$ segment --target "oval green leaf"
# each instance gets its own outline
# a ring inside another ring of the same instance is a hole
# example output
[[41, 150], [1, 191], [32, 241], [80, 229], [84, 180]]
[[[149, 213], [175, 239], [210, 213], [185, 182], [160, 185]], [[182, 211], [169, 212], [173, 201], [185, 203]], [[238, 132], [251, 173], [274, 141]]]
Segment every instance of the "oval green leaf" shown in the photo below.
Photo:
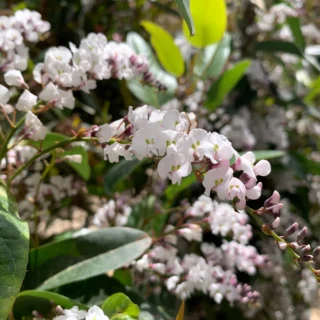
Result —
[[229, 34], [225, 34], [223, 38], [219, 43], [210, 45], [205, 47], [203, 51], [198, 54], [196, 61], [194, 71], [197, 75], [205, 79], [209, 77], [218, 77], [221, 73], [230, 55], [231, 49], [231, 37]]
[[195, 1], [191, 1], [190, 11], [194, 22], [195, 30], [195, 36], [189, 36], [188, 28], [185, 22], [183, 24], [183, 31], [189, 42], [194, 46], [199, 48], [203, 48], [208, 45], [215, 43], [221, 40], [226, 29], [227, 25], [227, 12], [226, 7], [225, 0], [199, 0]]
[[13, 308], [13, 313], [16, 320], [24, 319], [22, 318], [27, 317], [31, 317], [34, 310], [38, 311], [43, 316], [48, 316], [52, 310], [52, 301], [55, 304], [60, 306], [65, 309], [70, 309], [74, 306], [78, 306], [80, 309], [85, 310], [89, 308], [85, 305], [77, 302], [62, 295], [53, 292], [36, 290], [28, 290], [22, 292], [18, 295]]
[[7, 319], [17, 294], [19, 293], [26, 271], [28, 259], [29, 243], [29, 231], [27, 222], [22, 221], [19, 217], [15, 201], [4, 184], [0, 181], [0, 319]]
[[140, 311], [139, 307], [131, 301], [129, 297], [122, 293], [116, 293], [111, 296], [103, 303], [101, 307], [104, 312], [108, 317], [112, 319], [114, 316], [118, 315], [125, 315], [133, 317], [135, 319], [137, 319], [139, 315]]
[[224, 98], [236, 85], [243, 76], [248, 67], [250, 66], [251, 62], [250, 60], [244, 60], [239, 62], [230, 69], [228, 70], [215, 82], [213, 84], [209, 90], [207, 96], [207, 101], [205, 105], [208, 109], [213, 110], [222, 104]]
[[[98, 248], [94, 248], [94, 241], [90, 244], [90, 240], [87, 245], [92, 248], [94, 253], [98, 253], [106, 242], [105, 239], [108, 239], [110, 249], [113, 241], [116, 243], [116, 248], [106, 252], [99, 254], [80, 262], [74, 264], [68, 267], [63, 269], [59, 272], [45, 281], [37, 288], [41, 290], [48, 290], [68, 284], [93, 277], [119, 268], [140, 256], [152, 243], [152, 239], [145, 233], [138, 230], [127, 228], [109, 228], [104, 230], [108, 235], [104, 240], [94, 237], [99, 246]], [[76, 249], [72, 250], [64, 243], [63, 245], [65, 252], [69, 252], [70, 256], [81, 258], [81, 246], [74, 244], [73, 245]], [[49, 251], [47, 247], [43, 249], [46, 252], [41, 255], [48, 255], [51, 259], [56, 256], [61, 256], [61, 252], [53, 246]], [[39, 261], [39, 252], [33, 254], [37, 257], [36, 261]], [[134, 237], [128, 236], [128, 233], [133, 233]], [[57, 246], [61, 248], [61, 243]], [[70, 239], [65, 240], [69, 243]], [[126, 242], [120, 239], [126, 239]], [[100, 229], [100, 237], [102, 236]], [[121, 244], [119, 247], [119, 241]]]
[[160, 62], [165, 69], [169, 72], [179, 77], [184, 73], [184, 61], [180, 50], [174, 42], [173, 38], [168, 32], [158, 25], [152, 22], [148, 21], [142, 21], [141, 24], [151, 36], [151, 42], [154, 49]]

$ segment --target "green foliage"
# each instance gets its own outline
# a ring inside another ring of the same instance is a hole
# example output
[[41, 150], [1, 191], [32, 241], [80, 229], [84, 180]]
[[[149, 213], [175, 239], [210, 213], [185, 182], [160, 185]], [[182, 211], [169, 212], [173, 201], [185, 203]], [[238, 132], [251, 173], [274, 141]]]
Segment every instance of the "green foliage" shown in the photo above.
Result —
[[277, 40], [269, 40], [265, 41], [257, 42], [255, 47], [256, 51], [262, 51], [272, 53], [280, 52], [284, 53], [288, 53], [296, 55], [302, 57], [302, 52], [294, 43], [290, 42], [283, 41]]
[[181, 14], [188, 27], [190, 34], [190, 36], [193, 36], [195, 32], [194, 29], [194, 25], [192, 17], [190, 11], [190, 0], [175, 0], [179, 8]]
[[28, 291], [23, 291], [18, 295], [13, 308], [13, 312], [15, 319], [19, 320], [25, 317], [32, 316], [33, 311], [36, 310], [44, 316], [49, 316], [52, 310], [52, 302], [56, 305], [60, 305], [63, 309], [70, 309], [74, 306], [78, 306], [82, 310], [86, 310], [87, 306], [77, 302], [69, 298], [59, 294], [53, 292], [36, 290], [26, 290]]
[[101, 307], [104, 312], [111, 320], [116, 319], [121, 319], [125, 320], [126, 319], [131, 319], [127, 317], [130, 317], [133, 319], [138, 319], [139, 313], [140, 312], [139, 307], [130, 300], [125, 294], [121, 293], [116, 293], [108, 298], [102, 305]]
[[189, 30], [185, 21], [183, 24], [183, 30], [185, 35], [190, 43], [194, 46], [198, 48], [203, 48], [209, 45], [220, 41], [226, 29], [227, 23], [227, 14], [225, 0], [200, 0], [196, 1], [191, 1], [191, 14], [194, 22], [195, 30], [195, 36], [189, 36]]
[[213, 44], [205, 47], [199, 54], [196, 61], [194, 68], [194, 72], [199, 76], [205, 78], [217, 77], [221, 74], [230, 55], [231, 49], [231, 36], [226, 33], [219, 43]]
[[151, 37], [151, 42], [156, 52], [158, 58], [164, 68], [169, 72], [179, 77], [184, 74], [184, 61], [180, 50], [174, 42], [173, 38], [168, 32], [158, 25], [153, 23], [149, 21], [142, 21], [141, 25], [147, 30]]
[[30, 251], [30, 269], [29, 282], [36, 283], [37, 274], [41, 274], [41, 281], [45, 280], [38, 288], [42, 290], [48, 290], [70, 283], [86, 279], [119, 268], [142, 254], [151, 245], [151, 240], [145, 232], [128, 228], [117, 228], [111, 228], [92, 231], [83, 235], [75, 235], [71, 238], [50, 243]]
[[[86, 181], [89, 180], [91, 172], [91, 168], [89, 163], [88, 154], [87, 150], [83, 147], [79, 145], [76, 146], [73, 146], [66, 150], [62, 152], [57, 152], [56, 155], [58, 159], [60, 159], [67, 155], [77, 155], [75, 154], [81, 155], [82, 159], [81, 163], [77, 163], [70, 161], [65, 162], [76, 171], [80, 177]], [[60, 142], [69, 140], [70, 137], [54, 132], [48, 132], [44, 140], [40, 142], [41, 141], [32, 141], [31, 145], [32, 145], [39, 149], [43, 150], [48, 148]]]
[[221, 77], [215, 82], [213, 84], [210, 88], [207, 94], [208, 99], [206, 103], [206, 107], [211, 110], [213, 110], [222, 104], [225, 97], [236, 85], [243, 76], [248, 67], [250, 66], [251, 62], [250, 60], [244, 60], [239, 62], [230, 69], [223, 73]]
[[29, 242], [29, 230], [27, 222], [22, 221], [19, 216], [17, 210], [16, 203], [6, 186], [0, 181], [0, 319], [6, 319], [10, 312], [16, 297], [20, 290], [26, 271], [28, 258]]

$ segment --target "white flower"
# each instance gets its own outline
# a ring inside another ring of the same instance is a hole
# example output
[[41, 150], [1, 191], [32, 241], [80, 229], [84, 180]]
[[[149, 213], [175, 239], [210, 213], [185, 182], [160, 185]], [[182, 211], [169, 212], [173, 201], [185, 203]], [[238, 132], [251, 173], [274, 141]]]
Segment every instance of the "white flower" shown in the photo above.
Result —
[[193, 241], [201, 242], [202, 240], [202, 229], [199, 225], [193, 224], [189, 224], [188, 227], [177, 230], [179, 231], [177, 232], [187, 240], [190, 241], [195, 240]]
[[26, 131], [26, 135], [28, 138], [36, 141], [44, 139], [47, 131], [46, 128], [37, 117], [38, 116], [34, 115], [31, 111], [28, 111], [27, 114], [25, 122]]
[[159, 162], [158, 167], [157, 169], [160, 177], [164, 179], [168, 177], [172, 182], [173, 184], [178, 183], [176, 184], [180, 185], [182, 177], [186, 177], [190, 174], [192, 170], [190, 162], [185, 162], [184, 160], [184, 156], [177, 153], [171, 153], [162, 158]]
[[119, 142], [115, 142], [112, 144], [107, 146], [104, 150], [104, 158], [105, 160], [109, 160], [112, 164], [114, 162], [119, 162], [119, 156], [124, 156], [126, 160], [130, 160], [132, 159], [132, 155], [130, 151], [125, 149], [124, 145], [117, 143]]
[[7, 104], [8, 100], [9, 102], [10, 97], [10, 93], [8, 89], [4, 86], [0, 84], [0, 104], [3, 105]]
[[116, 132], [116, 129], [112, 127], [108, 124], [105, 124], [100, 126], [98, 131], [96, 133], [96, 137], [97, 137], [99, 142], [102, 143], [108, 143]]
[[60, 96], [58, 89], [52, 82], [49, 82], [46, 86], [41, 92], [39, 95], [39, 99], [43, 100], [44, 101], [48, 101], [57, 100]]
[[66, 309], [63, 311], [63, 315], [58, 316], [52, 319], [57, 320], [84, 320], [87, 314], [87, 312], [83, 310], [79, 310], [78, 306], [75, 306], [70, 309]]
[[22, 87], [26, 86], [24, 79], [20, 71], [18, 70], [10, 70], [4, 74], [4, 79], [7, 85], [12, 86]]
[[109, 320], [109, 318], [105, 315], [104, 314], [103, 310], [97, 306], [94, 306], [89, 309], [85, 319], [88, 320]]
[[62, 109], [64, 107], [68, 108], [69, 109], [73, 109], [75, 105], [75, 99], [71, 90], [66, 91], [64, 90], [60, 90], [59, 88], [59, 98], [55, 104], [55, 106]]
[[28, 110], [32, 110], [33, 106], [35, 106], [37, 102], [37, 96], [31, 93], [27, 90], [24, 90], [24, 91], [20, 97], [16, 105], [16, 108], [17, 110], [27, 112]]

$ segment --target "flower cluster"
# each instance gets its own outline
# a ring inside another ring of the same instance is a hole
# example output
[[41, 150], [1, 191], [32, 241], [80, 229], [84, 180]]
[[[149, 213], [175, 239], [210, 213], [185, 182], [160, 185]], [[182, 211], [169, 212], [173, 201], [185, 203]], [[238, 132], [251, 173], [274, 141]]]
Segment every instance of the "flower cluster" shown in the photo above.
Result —
[[113, 78], [122, 79], [130, 79], [141, 74], [143, 80], [147, 83], [155, 86], [161, 89], [165, 89], [159, 82], [155, 81], [152, 74], [150, 73], [147, 59], [142, 55], [137, 55], [126, 43], [108, 42], [106, 37], [102, 34], [90, 33], [86, 38], [82, 39], [79, 47], [70, 42], [70, 49], [66, 47], [52, 47], [46, 52], [44, 62], [36, 65], [33, 73], [34, 79], [44, 87], [43, 91], [40, 93], [39, 98], [44, 101], [59, 108], [74, 108], [74, 99], [72, 91], [81, 90], [87, 93], [96, 88], [96, 81], [100, 80]]
[[106, 316], [103, 311], [100, 307], [96, 306], [91, 307], [88, 311], [81, 310], [76, 306], [70, 309], [66, 309], [64, 310], [60, 307], [57, 308], [57, 311], [62, 315], [59, 315], [53, 318], [55, 320], [109, 320], [109, 317]]
[[[233, 201], [238, 210], [245, 209], [246, 199], [258, 199], [261, 194], [262, 184], [257, 182], [257, 176], [267, 176], [271, 170], [270, 163], [264, 159], [255, 164], [256, 157], [251, 151], [241, 156], [236, 152], [226, 137], [215, 132], [208, 132], [202, 129], [198, 129], [194, 113], [187, 114], [184, 112], [180, 113], [176, 110], [163, 111], [157, 110], [153, 111], [149, 114], [147, 105], [133, 110], [131, 106], [128, 116], [110, 124], [105, 124], [98, 128], [93, 128], [92, 136], [96, 136], [103, 145], [105, 158], [112, 162], [119, 162], [119, 156], [123, 156], [129, 161], [134, 154], [140, 160], [146, 157], [151, 157], [159, 159], [157, 170], [161, 179], [169, 178], [173, 184], [180, 183], [182, 178], [192, 173], [192, 166], [195, 170], [197, 178], [201, 181], [205, 189], [205, 195], [209, 196], [212, 189], [217, 192], [219, 199]], [[116, 141], [109, 145], [105, 145], [113, 138], [118, 141], [131, 139], [131, 144], [122, 144]], [[239, 178], [234, 177], [233, 172], [242, 172]], [[232, 158], [236, 160], [231, 164]]]
[[41, 16], [38, 12], [25, 9], [16, 11], [14, 15], [9, 17], [4, 16], [0, 16], [0, 71], [7, 71], [11, 69], [26, 70], [29, 55], [29, 51], [24, 42], [26, 41], [34, 43], [38, 42], [45, 33], [49, 31], [51, 25], [47, 22], [42, 20]]
[[[205, 196], [200, 196], [193, 206], [186, 209], [184, 218], [194, 220], [179, 226], [167, 225], [165, 235], [156, 242], [151, 250], [135, 263], [135, 268], [139, 271], [151, 270], [164, 279], [167, 289], [182, 299], [186, 299], [196, 292], [201, 292], [208, 295], [218, 303], [225, 299], [232, 303], [236, 301], [244, 303], [257, 301], [259, 297], [258, 292], [253, 292], [249, 285], [238, 283], [236, 272], [240, 271], [252, 275], [256, 274], [258, 268], [265, 268], [270, 265], [267, 257], [258, 253], [255, 247], [245, 244], [252, 237], [251, 228], [247, 223], [248, 216], [243, 212], [238, 213], [228, 204], [219, 204]], [[216, 235], [220, 232], [224, 236], [233, 236], [231, 241], [223, 241], [222, 245], [218, 247], [212, 243], [202, 242], [200, 246], [202, 254], [188, 253], [180, 259], [178, 249], [182, 240], [201, 242], [203, 232], [208, 224], [211, 224], [212, 233]], [[238, 229], [246, 230], [243, 237], [239, 235]], [[193, 219], [203, 219], [197, 221]], [[215, 219], [217, 223], [212, 223]]]

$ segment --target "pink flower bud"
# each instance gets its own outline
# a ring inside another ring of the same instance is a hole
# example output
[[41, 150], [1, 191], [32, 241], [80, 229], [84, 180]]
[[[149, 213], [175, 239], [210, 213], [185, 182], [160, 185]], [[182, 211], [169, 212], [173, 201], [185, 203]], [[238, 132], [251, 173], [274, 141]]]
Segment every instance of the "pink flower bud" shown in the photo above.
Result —
[[304, 256], [308, 254], [311, 250], [311, 246], [309, 244], [305, 246], [304, 246], [301, 251], [301, 256]]
[[290, 227], [286, 229], [285, 235], [286, 237], [291, 235], [295, 233], [298, 229], [299, 226], [297, 222], [296, 222], [294, 223], [290, 226]]
[[280, 225], [280, 217], [278, 217], [272, 222], [271, 227], [273, 230], [277, 229]]
[[275, 190], [270, 198], [267, 199], [264, 203], [264, 207], [268, 208], [269, 207], [273, 206], [279, 203], [280, 201], [280, 194]]
[[287, 247], [288, 246], [286, 242], [279, 242], [278, 245], [281, 250], [285, 250]]
[[315, 257], [319, 255], [320, 251], [320, 246], [317, 246], [313, 251], [313, 256]]
[[302, 240], [307, 236], [307, 231], [308, 233], [307, 227], [304, 227], [297, 235], [297, 242], [298, 242]]
[[302, 257], [301, 256], [301, 261], [308, 262], [313, 260], [313, 256], [311, 255], [306, 255]]
[[260, 160], [254, 167], [254, 171], [257, 176], [266, 176], [270, 174], [271, 170], [271, 166], [269, 162], [265, 160]]

